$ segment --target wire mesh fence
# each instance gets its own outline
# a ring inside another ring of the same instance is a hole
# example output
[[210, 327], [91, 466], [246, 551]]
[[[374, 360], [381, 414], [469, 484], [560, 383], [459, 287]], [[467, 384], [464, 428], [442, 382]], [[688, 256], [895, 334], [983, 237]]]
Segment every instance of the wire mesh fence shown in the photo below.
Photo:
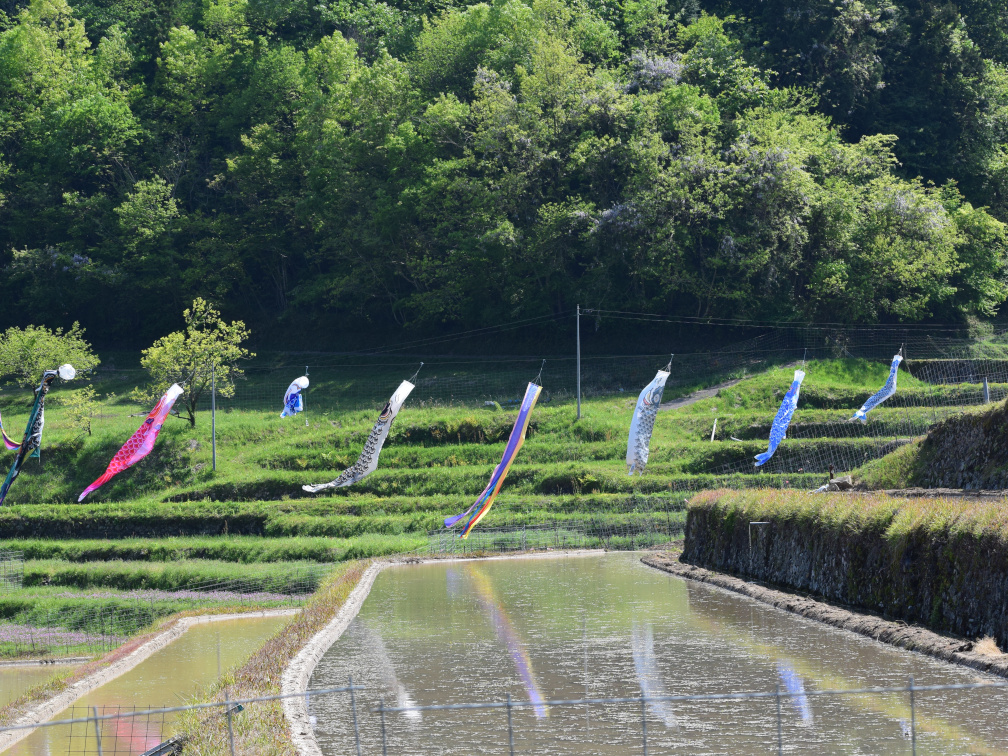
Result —
[[70, 719], [78, 720], [66, 726], [67, 756], [82, 756], [86, 754], [100, 754], [104, 756], [135, 756], [156, 750], [164, 741], [169, 740], [169, 729], [171, 721], [169, 712], [122, 705], [104, 705], [99, 707], [73, 706], [70, 710]]
[[14, 589], [22, 587], [24, 576], [24, 556], [22, 552], [10, 550], [0, 550], [0, 590]]
[[631, 550], [644, 549], [667, 543], [682, 533], [681, 519], [671, 520], [671, 509], [666, 502], [664, 507], [653, 505], [638, 510], [639, 516], [630, 520], [618, 521], [588, 518], [572, 518], [568, 521], [541, 525], [482, 527], [474, 529], [466, 540], [458, 538], [457, 532], [445, 529], [429, 532], [426, 553], [433, 555], [455, 555], [581, 549]]
[[[187, 735], [174, 733], [175, 714], [190, 711], [208, 712], [201, 725], [226, 728], [226, 746], [231, 755], [242, 753], [236, 746], [232, 720], [256, 705], [283, 699], [303, 699], [304, 711], [311, 723], [312, 703], [335, 695], [341, 698], [340, 714], [352, 722], [353, 741], [342, 745], [347, 753], [388, 753], [395, 731], [403, 726], [394, 714], [428, 715], [427, 720], [462, 712], [469, 718], [482, 711], [501, 719], [496, 743], [483, 731], [474, 735], [473, 747], [483, 753], [513, 754], [528, 751], [515, 745], [525, 726], [515, 713], [532, 708], [549, 711], [552, 719], [570, 717], [582, 722], [588, 709], [613, 713], [620, 725], [618, 752], [647, 754], [654, 749], [654, 731], [661, 721], [663, 708], [669, 705], [711, 707], [728, 703], [735, 704], [730, 721], [743, 717], [762, 722], [767, 738], [778, 754], [816, 746], [815, 733], [785, 727], [785, 704], [794, 703], [796, 709], [807, 706], [809, 700], [867, 698], [879, 699], [882, 704], [872, 708], [883, 718], [895, 694], [907, 702], [908, 716], [898, 722], [909, 752], [918, 753], [917, 707], [925, 697], [968, 691], [996, 691], [1008, 688], [1008, 682], [1000, 681], [927, 685], [916, 685], [911, 675], [905, 686], [788, 690], [776, 684], [772, 689], [679, 695], [650, 695], [611, 697], [589, 697], [532, 701], [514, 700], [508, 695], [502, 700], [473, 700], [460, 703], [386, 706], [382, 696], [373, 707], [361, 706], [357, 698], [370, 687], [355, 685], [351, 677], [346, 687], [318, 689], [297, 693], [149, 709], [124, 706], [73, 707], [70, 718], [35, 724], [0, 727], [0, 732], [49, 728], [69, 728], [68, 754], [137, 754], [149, 756], [184, 752]], [[579, 742], [590, 743], [591, 731], [582, 728]], [[360, 735], [364, 730], [377, 730], [378, 741]], [[725, 720], [724, 729], [730, 731], [732, 722]]]
[[[579, 361], [573, 345], [568, 354], [543, 356], [489, 357], [311, 354], [277, 354], [241, 365], [245, 378], [237, 382], [233, 396], [217, 395], [218, 410], [281, 411], [284, 392], [293, 379], [306, 374], [311, 382], [304, 394], [308, 411], [322, 412], [380, 407], [400, 381], [413, 375], [423, 361], [410, 401], [417, 406], [474, 406], [493, 401], [504, 406], [520, 402], [526, 383], [542, 371], [543, 402], [569, 400], [576, 395], [579, 381], [584, 398], [639, 391], [669, 359], [671, 354], [597, 355], [586, 349]], [[907, 327], [776, 326], [761, 329], [749, 338], [708, 350], [677, 353], [671, 363], [667, 390], [700, 386], [743, 375], [771, 366], [808, 359], [849, 357], [875, 360], [888, 359], [902, 347], [910, 368], [927, 361], [927, 380], [945, 384], [978, 383], [987, 372], [991, 381], [1005, 383], [1008, 372], [1008, 332], [995, 332], [981, 339], [966, 339], [959, 330], [946, 331]], [[92, 422], [99, 423], [116, 414], [146, 415], [147, 408], [130, 399], [131, 389], [145, 384], [149, 376], [140, 368], [119, 368], [112, 361], [99, 366], [92, 379], [105, 389]], [[6, 386], [0, 398], [19, 396], [29, 397], [29, 391]], [[602, 311], [582, 311], [601, 318], [640, 320]], [[60, 391], [54, 391], [49, 405], [60, 405]], [[209, 408], [209, 390], [200, 405]]]
[[[796, 366], [818, 358], [858, 358], [887, 364], [900, 349], [904, 356], [897, 393], [872, 413], [869, 424], [851, 423], [839, 414], [806, 422], [802, 417], [808, 409], [853, 411], [868, 395], [854, 391], [814, 395], [814, 374], [806, 379], [799, 407], [788, 433], [788, 439], [766, 465], [756, 469], [748, 453], [733, 452], [730, 447], [691, 474], [710, 477], [732, 487], [816, 484], [828, 471], [849, 472], [924, 435], [935, 424], [951, 416], [1008, 397], [1008, 330], [969, 340], [959, 332], [907, 327], [778, 326], [764, 329], [749, 338], [710, 350], [676, 354], [671, 363], [666, 398], [744, 377], [772, 366]], [[280, 414], [284, 392], [294, 378], [307, 374], [311, 383], [304, 393], [305, 413], [296, 420], [324, 425], [326, 417], [335, 428], [337, 412], [380, 409], [401, 380], [414, 375], [423, 360], [409, 407], [473, 407], [491, 405], [513, 408], [520, 402], [526, 383], [540, 373], [544, 389], [539, 405], [572, 400], [580, 386], [582, 397], [626, 395], [629, 402], [669, 359], [668, 354], [575, 356], [571, 354], [546, 358], [545, 367], [540, 356], [499, 358], [363, 355], [276, 355], [244, 365], [245, 379], [237, 382], [232, 396], [216, 395], [217, 415], [239, 412]], [[103, 395], [90, 409], [93, 430], [114, 422], [127, 434], [150, 409], [129, 399], [131, 388], [145, 384], [145, 372], [104, 363], [92, 378]], [[27, 416], [29, 390], [0, 389], [0, 403], [9, 426]], [[724, 441], [766, 439], [772, 418], [762, 423], [746, 428], [742, 437], [712, 433], [712, 439]], [[46, 428], [65, 435], [61, 390], [51, 393], [49, 411], [58, 413]], [[674, 492], [694, 490], [699, 479], [681, 479], [670, 487]], [[639, 319], [634, 314], [599, 313], [597, 317]], [[201, 399], [200, 412], [210, 408], [209, 395]]]

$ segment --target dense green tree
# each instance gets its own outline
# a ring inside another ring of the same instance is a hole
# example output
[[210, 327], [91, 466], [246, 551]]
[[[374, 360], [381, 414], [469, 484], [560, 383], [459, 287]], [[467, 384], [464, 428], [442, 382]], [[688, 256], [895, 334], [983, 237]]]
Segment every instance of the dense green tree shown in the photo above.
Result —
[[739, 3], [732, 0], [606, 3], [599, 0], [500, 0], [469, 6], [438, 0], [341, 0], [309, 6], [284, 0], [164, 0], [146, 5], [124, 0], [32, 0], [9, 7], [0, 32], [0, 306], [5, 322], [27, 324], [37, 310], [64, 327], [78, 319], [105, 342], [141, 344], [178, 327], [177, 314], [195, 297], [219, 302], [225, 316], [249, 322], [267, 339], [294, 332], [386, 337], [567, 311], [574, 304], [698, 316], [908, 321], [994, 316], [1007, 296], [1005, 221], [1008, 216], [1008, 71], [999, 30], [978, 28], [997, 21], [1005, 9], [992, 1], [881, 0]]

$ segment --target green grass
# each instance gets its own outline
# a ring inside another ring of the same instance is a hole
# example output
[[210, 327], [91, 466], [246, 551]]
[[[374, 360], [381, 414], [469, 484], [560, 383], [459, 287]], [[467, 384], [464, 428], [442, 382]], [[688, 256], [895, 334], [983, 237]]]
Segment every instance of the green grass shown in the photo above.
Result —
[[689, 509], [716, 509], [726, 522], [767, 520], [779, 523], [789, 523], [794, 527], [813, 527], [835, 532], [862, 532], [879, 533], [892, 543], [904, 542], [910, 534], [921, 533], [941, 542], [963, 536], [1008, 546], [1008, 511], [1000, 501], [964, 500], [956, 497], [896, 498], [883, 494], [813, 494], [791, 491], [732, 491], [720, 490], [699, 493], [690, 500]]
[[[218, 472], [212, 471], [208, 415], [203, 413], [196, 428], [171, 417], [153, 453], [77, 506], [76, 494], [103, 470], [110, 457], [139, 424], [138, 409], [117, 399], [105, 407], [92, 437], [74, 437], [63, 427], [59, 405], [49, 411], [42, 464], [30, 460], [0, 513], [0, 536], [11, 545], [23, 539], [138, 538], [246, 536], [337, 540], [329, 544], [304, 542], [283, 547], [236, 545], [168, 547], [161, 551], [229, 561], [337, 561], [416, 549], [419, 535], [438, 528], [442, 519], [469, 506], [499, 460], [514, 419], [514, 408], [428, 407], [406, 403], [385, 446], [378, 471], [355, 486], [312, 497], [301, 490], [302, 483], [330, 480], [355, 460], [375, 418], [376, 408], [308, 413], [309, 423], [281, 419], [275, 411], [235, 410], [217, 414]], [[725, 465], [746, 469], [754, 454], [764, 449], [770, 423], [793, 374], [793, 365], [760, 372], [691, 405], [658, 414], [646, 475], [627, 477], [624, 461], [627, 428], [637, 395], [630, 393], [586, 400], [579, 422], [572, 403], [554, 402], [536, 407], [527, 440], [485, 524], [535, 524], [578, 513], [604, 518], [634, 508], [641, 497], [662, 498], [709, 485]], [[862, 360], [810, 361], [787, 446], [818, 458], [840, 445], [852, 456], [876, 455], [875, 442], [864, 437], [861, 427], [845, 423], [856, 407], [886, 380], [889, 364]], [[921, 428], [935, 413], [924, 406], [907, 409], [883, 406], [871, 413], [873, 435], [903, 435], [908, 423]], [[816, 486], [821, 482], [813, 473], [740, 480], [740, 484]], [[954, 401], [956, 388], [925, 386], [907, 374], [900, 377], [900, 394], [945, 392]], [[134, 548], [124, 544], [122, 550], [102, 548], [109, 558], [133, 558]], [[715, 417], [719, 421], [715, 442], [708, 440]], [[57, 558], [79, 559], [79, 552]]]
[[307, 562], [237, 563], [202, 559], [170, 562], [132, 561], [115, 560], [111, 561], [74, 563], [62, 560], [48, 559], [25, 561], [23, 584], [25, 588], [41, 586], [60, 586], [84, 589], [100, 587], [127, 590], [153, 589], [169, 591], [194, 590], [216, 584], [241, 584], [251, 590], [284, 592], [314, 590], [325, 573], [325, 566]]
[[919, 456], [921, 441], [915, 441], [859, 468], [855, 473], [856, 478], [870, 489], [898, 489], [908, 487], [919, 475], [922, 462]]
[[0, 550], [21, 550], [26, 560], [60, 560], [77, 563], [125, 560], [136, 562], [177, 562], [181, 560], [216, 560], [220, 562], [247, 564], [285, 562], [338, 562], [351, 559], [412, 551], [420, 544], [417, 538], [403, 535], [366, 534], [355, 538], [297, 537], [270, 538], [258, 536], [177, 537], [161, 538], [89, 539], [60, 540], [54, 539], [24, 539], [0, 541]]
[[[35, 604], [39, 615], [72, 622], [88, 615], [84, 591], [101, 591], [108, 606], [128, 606], [128, 589], [172, 589], [243, 577], [266, 585], [309, 567], [426, 549], [429, 532], [441, 532], [443, 519], [470, 506], [501, 457], [515, 417], [514, 405], [428, 407], [420, 389], [403, 408], [386, 443], [377, 472], [355, 486], [315, 496], [302, 492], [301, 484], [330, 480], [356, 460], [382, 402], [358, 399], [388, 381], [388, 368], [376, 366], [369, 382], [314, 379], [308, 414], [294, 419], [279, 419], [270, 374], [257, 372], [239, 391], [264, 400], [226, 403], [217, 416], [217, 472], [213, 471], [209, 412], [201, 411], [197, 426], [169, 417], [152, 454], [77, 505], [76, 498], [140, 424], [147, 410], [125, 400], [130, 374], [111, 373], [94, 380], [100, 395], [117, 394], [103, 403], [90, 437], [69, 430], [55, 389], [48, 405], [42, 461], [29, 460], [0, 512], [0, 548], [26, 552], [26, 585], [18, 598], [6, 593], [0, 616], [29, 616]], [[646, 475], [627, 477], [625, 463], [627, 431], [639, 389], [585, 400], [580, 421], [572, 401], [543, 401], [533, 412], [528, 438], [482, 528], [544, 527], [577, 535], [610, 548], [641, 545], [644, 532], [669, 537], [682, 533], [687, 496], [725, 483], [724, 467], [750, 471], [753, 455], [765, 449], [770, 423], [793, 377], [794, 365], [766, 369], [693, 404], [658, 414]], [[847, 418], [888, 376], [888, 361], [826, 360], [810, 362], [786, 447], [816, 459], [841, 446], [850, 457], [877, 454], [877, 445]], [[882, 406], [871, 413], [871, 436], [905, 436], [907, 426], [923, 427], [936, 416], [930, 406], [976, 399], [979, 386], [929, 386], [904, 373], [898, 386], [911, 407]], [[731, 486], [814, 488], [823, 482], [822, 472], [732, 474]], [[9, 434], [16, 435], [28, 416], [30, 392], [3, 390], [0, 405]], [[898, 479], [911, 446], [874, 463], [878, 481]], [[148, 605], [148, 622], [185, 606], [167, 599]], [[695, 386], [669, 387], [665, 399], [726, 376], [695, 375]], [[716, 439], [709, 439], [716, 418]]]

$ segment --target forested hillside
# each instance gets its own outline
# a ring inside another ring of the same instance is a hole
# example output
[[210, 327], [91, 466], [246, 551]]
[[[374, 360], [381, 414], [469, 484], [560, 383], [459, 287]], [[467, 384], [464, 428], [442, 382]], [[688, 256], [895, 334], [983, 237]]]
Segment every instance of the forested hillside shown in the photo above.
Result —
[[994, 0], [785, 0], [666, 3], [658, 0], [501, 0], [470, 6], [430, 0], [0, 0], [0, 323], [59, 326], [80, 320], [96, 344], [144, 344], [178, 326], [179, 313], [199, 294], [262, 334], [321, 333], [316, 345], [339, 349], [363, 338], [483, 325], [588, 306], [679, 315], [823, 320], [852, 322], [950, 320], [993, 314], [1005, 298], [1008, 206], [1008, 5]]

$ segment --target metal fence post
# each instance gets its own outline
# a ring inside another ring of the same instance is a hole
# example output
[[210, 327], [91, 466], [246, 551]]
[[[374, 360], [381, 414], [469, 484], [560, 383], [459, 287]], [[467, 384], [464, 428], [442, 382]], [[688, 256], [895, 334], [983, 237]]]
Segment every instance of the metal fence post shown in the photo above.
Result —
[[98, 717], [97, 706], [92, 707], [94, 720], [96, 743], [98, 756], [102, 756], [101, 731]]
[[642, 729], [642, 737], [643, 755], [647, 756], [648, 752], [647, 739], [646, 712], [646, 698], [642, 694], [641, 699]]
[[913, 756], [916, 756], [916, 743], [915, 720], [914, 680], [913, 676], [909, 676], [910, 705], [911, 711], [911, 734], [912, 752]]
[[511, 756], [514, 756], [513, 727], [512, 726], [512, 707], [510, 694], [508, 692], [506, 701], [508, 728], [509, 752]]
[[234, 743], [234, 738], [232, 722], [232, 714], [229, 695], [225, 688], [225, 702], [229, 741], [230, 755], [234, 756], [235, 752]]
[[379, 709], [381, 720], [382, 750], [383, 756], [387, 756], [386, 732], [384, 700], [382, 696], [379, 703]]
[[356, 749], [357, 756], [361, 756], [361, 747], [357, 717], [353, 681], [352, 676], [348, 676], [351, 701], [352, 712]]
[[778, 684], [775, 688], [777, 722], [778, 752], [779, 756], [783, 755], [782, 727], [780, 687]]

